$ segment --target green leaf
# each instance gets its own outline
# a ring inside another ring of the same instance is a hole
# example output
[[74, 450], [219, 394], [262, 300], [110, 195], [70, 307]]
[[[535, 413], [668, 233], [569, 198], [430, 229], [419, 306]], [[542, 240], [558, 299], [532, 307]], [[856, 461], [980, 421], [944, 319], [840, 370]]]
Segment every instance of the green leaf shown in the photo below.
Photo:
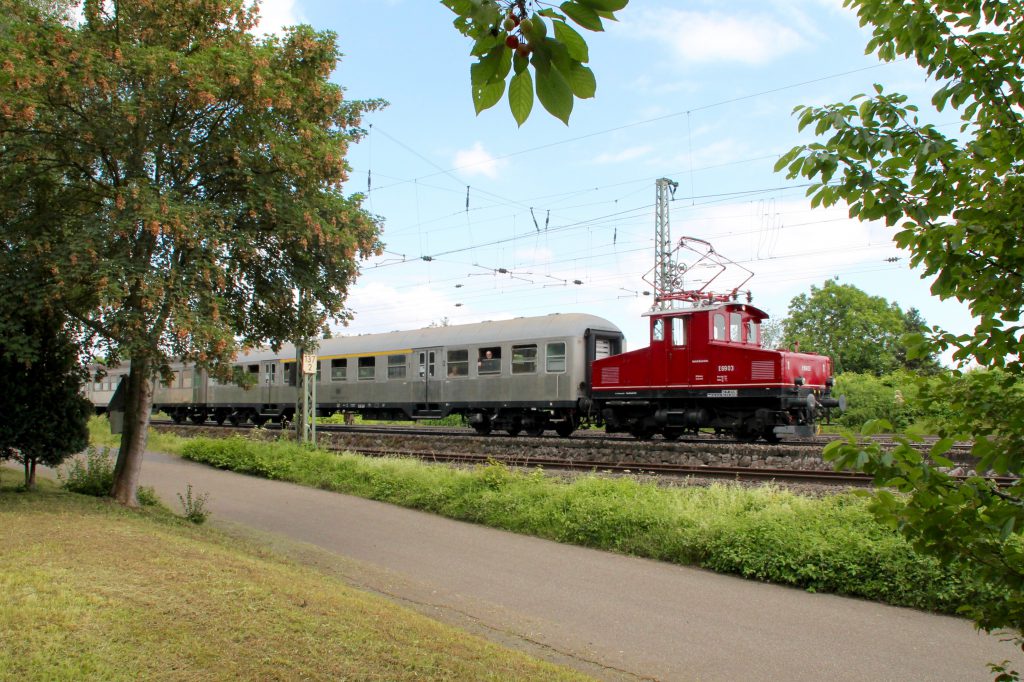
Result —
[[572, 91], [575, 96], [581, 99], [585, 99], [594, 97], [596, 93], [596, 79], [591, 69], [577, 62], [572, 62], [570, 68], [570, 72], [566, 75]]
[[604, 30], [600, 16], [591, 8], [570, 0], [560, 5], [560, 9], [576, 23], [581, 26], [590, 30], [599, 32]]
[[536, 54], [533, 62], [537, 77], [536, 86], [536, 94], [541, 103], [547, 111], [567, 125], [573, 106], [573, 95], [571, 87], [562, 74], [553, 67], [549, 59], [545, 58], [537, 59], [541, 54]]
[[1000, 535], [1000, 540], [1004, 542], [1007, 540], [1014, 530], [1016, 518], [1014, 516], [1010, 516], [1004, 524], [1001, 530]]
[[554, 21], [554, 34], [555, 40], [559, 41], [567, 48], [568, 54], [571, 58], [579, 62], [585, 62], [589, 61], [589, 53], [587, 44], [581, 35], [575, 30], [562, 21]]
[[[501, 99], [505, 89], [505, 80], [486, 80], [482, 74], [487, 72], [488, 68], [477, 62], [471, 68], [472, 94], [475, 110], [478, 115], [484, 110], [493, 106]], [[480, 67], [475, 71], [473, 67]]]
[[610, 12], [618, 11], [626, 7], [628, 3], [628, 0], [576, 0], [581, 4], [585, 5], [595, 10], [598, 10]]
[[511, 111], [518, 125], [521, 126], [527, 119], [531, 113], [534, 99], [533, 80], [529, 70], [523, 69], [516, 74], [510, 81], [508, 99]]

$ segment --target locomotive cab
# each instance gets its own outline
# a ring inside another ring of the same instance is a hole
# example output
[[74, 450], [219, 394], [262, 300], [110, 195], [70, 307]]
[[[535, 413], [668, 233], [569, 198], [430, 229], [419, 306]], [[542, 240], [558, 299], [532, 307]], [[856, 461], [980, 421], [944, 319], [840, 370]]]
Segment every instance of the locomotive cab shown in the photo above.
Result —
[[830, 399], [832, 361], [824, 356], [761, 348], [760, 326], [768, 314], [749, 304], [730, 302], [705, 306], [648, 312], [650, 339], [649, 347], [594, 362], [593, 397], [609, 432], [630, 432], [639, 438], [648, 438], [657, 433], [670, 440], [706, 427], [745, 440], [763, 439], [776, 443], [782, 435], [806, 436], [815, 433], [817, 420], [837, 402]]

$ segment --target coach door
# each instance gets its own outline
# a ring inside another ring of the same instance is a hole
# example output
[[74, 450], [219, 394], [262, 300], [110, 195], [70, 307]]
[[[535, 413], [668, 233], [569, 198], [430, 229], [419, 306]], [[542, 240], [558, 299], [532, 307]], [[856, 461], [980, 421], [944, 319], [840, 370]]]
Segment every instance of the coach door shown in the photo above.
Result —
[[443, 364], [443, 350], [439, 348], [417, 349], [416, 354], [419, 380], [421, 388], [419, 393], [422, 401], [418, 400], [414, 412], [414, 416], [429, 417], [441, 414], [440, 404], [443, 400], [444, 377]]
[[265, 404], [275, 403], [275, 386], [277, 383], [277, 361], [262, 362], [260, 376], [261, 388], [260, 386], [261, 402]]

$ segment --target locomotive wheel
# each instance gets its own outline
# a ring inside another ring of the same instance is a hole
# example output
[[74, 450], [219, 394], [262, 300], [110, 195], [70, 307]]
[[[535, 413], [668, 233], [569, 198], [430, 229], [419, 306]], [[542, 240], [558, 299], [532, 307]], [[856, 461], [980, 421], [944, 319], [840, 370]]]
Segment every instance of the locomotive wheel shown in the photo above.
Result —
[[518, 427], [514, 427], [516, 428], [512, 428], [506, 429], [507, 434], [510, 436], [514, 437], [518, 435], [521, 431], [522, 429]]
[[528, 428], [526, 430], [527, 435], [534, 437], [538, 437], [542, 436], [546, 428], [542, 425]]
[[555, 423], [555, 431], [560, 437], [567, 438], [575, 431], [575, 427], [571, 420], [566, 419], [566, 420]]
[[472, 426], [476, 433], [480, 435], [487, 435], [491, 433], [492, 428], [490, 422], [485, 422], [483, 423], [474, 423]]
[[683, 430], [675, 429], [664, 429], [663, 436], [665, 440], [671, 442], [676, 441], [684, 433]]
[[652, 431], [642, 423], [637, 423], [632, 427], [631, 432], [634, 437], [638, 440], [650, 440], [653, 435]]
[[781, 439], [774, 431], [774, 427], [767, 427], [762, 434], [763, 439], [770, 444], [775, 444], [780, 443]]

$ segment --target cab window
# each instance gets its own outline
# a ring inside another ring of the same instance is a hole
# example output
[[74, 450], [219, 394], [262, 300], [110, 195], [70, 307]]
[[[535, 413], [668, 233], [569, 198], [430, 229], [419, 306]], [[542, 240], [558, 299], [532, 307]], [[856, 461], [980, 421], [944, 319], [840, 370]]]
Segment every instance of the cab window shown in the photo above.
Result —
[[686, 345], [686, 336], [687, 318], [681, 317], [677, 317], [671, 319], [672, 327], [672, 345], [680, 347]]
[[715, 313], [713, 320], [713, 340], [718, 341], [726, 341], [726, 325], [725, 316], [720, 313]]
[[760, 325], [753, 319], [747, 321], [746, 343], [753, 345], [760, 345], [760, 341], [759, 337]]
[[742, 342], [742, 314], [733, 312], [735, 313], [730, 313], [730, 333], [729, 337], [731, 341], [739, 343]]
[[663, 319], [658, 319], [654, 320], [652, 330], [652, 341], [662, 341], [664, 338], [664, 324]]

